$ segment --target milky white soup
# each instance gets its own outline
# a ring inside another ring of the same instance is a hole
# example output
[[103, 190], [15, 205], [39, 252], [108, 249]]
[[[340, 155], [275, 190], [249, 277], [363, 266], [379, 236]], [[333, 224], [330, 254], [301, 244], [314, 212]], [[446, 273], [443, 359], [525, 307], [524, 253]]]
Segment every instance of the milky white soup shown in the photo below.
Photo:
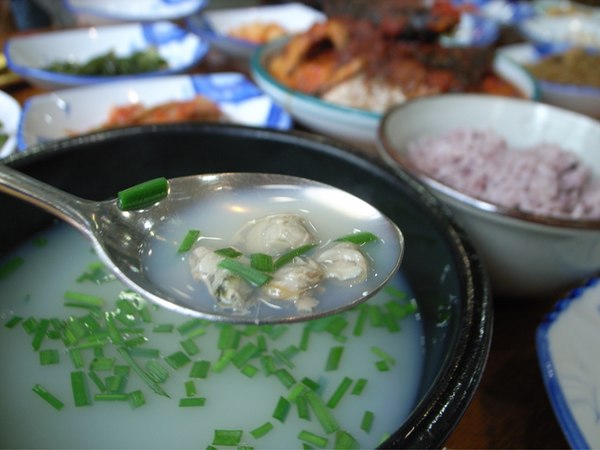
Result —
[[[0, 269], [19, 256], [24, 263], [10, 273], [0, 270], [0, 424], [0, 443], [3, 448], [205, 448], [212, 443], [215, 430], [241, 430], [241, 445], [267, 449], [302, 448], [303, 442], [297, 438], [302, 429], [327, 438], [327, 447], [333, 446], [336, 432], [326, 434], [311, 409], [310, 420], [298, 418], [297, 403], [292, 403], [283, 422], [272, 417], [280, 397], [287, 397], [295, 387], [287, 388], [266, 362], [270, 360], [278, 371], [285, 369], [297, 383], [307, 378], [318, 384], [317, 393], [326, 403], [346, 376], [351, 382], [348, 391], [330, 411], [339, 427], [352, 435], [363, 448], [375, 447], [401, 424], [414, 406], [423, 364], [422, 328], [414, 301], [400, 292], [407, 292], [408, 286], [400, 274], [390, 283], [396, 291], [383, 292], [354, 309], [330, 318], [306, 323], [266, 326], [217, 324], [181, 316], [138, 300], [131, 303], [146, 314], [130, 314], [131, 323], [114, 319], [123, 339], [128, 339], [137, 365], [144, 368], [150, 360], [160, 363], [169, 377], [159, 385], [170, 398], [157, 394], [131, 369], [118, 392], [127, 393], [138, 390], [144, 394], [145, 404], [134, 408], [128, 401], [101, 401], [94, 398], [101, 391], [88, 377], [92, 371], [103, 381], [114, 375], [115, 369], [93, 370], [94, 355], [114, 360], [115, 366], [128, 366], [117, 349], [121, 346], [108, 341], [95, 350], [81, 350], [83, 367], [76, 369], [62, 341], [49, 332], [41, 342], [38, 352], [33, 350], [36, 330], [27, 335], [24, 324], [34, 318], [39, 325], [45, 319], [65, 320], [72, 315], [79, 324], [90, 312], [83, 308], [65, 306], [65, 291], [81, 293], [105, 299], [97, 320], [99, 331], [106, 330], [105, 313], [115, 310], [116, 299], [124, 289], [120, 282], [90, 275], [97, 260], [89, 243], [73, 229], [61, 224], [34, 238], [0, 261]], [[69, 374], [82, 370], [91, 405], [75, 407]], [[65, 404], [58, 411], [31, 390], [38, 383]], [[59, 360], [57, 364], [40, 365], [40, 351], [58, 350]], [[208, 360], [210, 367], [204, 378], [191, 376], [194, 363]], [[338, 366], [327, 367], [331, 348], [343, 349]], [[179, 401], [186, 398], [205, 398], [203, 406], [180, 407]], [[250, 432], [268, 422], [272, 424], [271, 432], [256, 439]], [[360, 429], [365, 411], [373, 411], [373, 422], [369, 432]], [[240, 350], [252, 344], [259, 350], [244, 362]], [[174, 353], [188, 362], [170, 365]], [[362, 379], [367, 380], [362, 392], [352, 392]], [[225, 365], [221, 357], [223, 353], [236, 355]], [[144, 352], [159, 352], [160, 356], [139, 356]], [[362, 333], [353, 334], [364, 318]], [[138, 336], [144, 336], [146, 341], [134, 343]], [[232, 340], [226, 345], [226, 336], [238, 336]]]
[[[193, 279], [188, 261], [189, 253], [178, 253], [177, 249], [190, 229], [201, 231], [200, 244], [215, 249], [232, 246], [232, 240], [238, 231], [248, 222], [268, 216], [280, 214], [300, 215], [313, 226], [318, 240], [323, 246], [335, 239], [360, 231], [372, 232], [379, 240], [364, 244], [361, 248], [370, 263], [367, 280], [359, 283], [342, 283], [335, 280], [327, 280], [320, 283], [321, 294], [314, 296], [319, 303], [312, 311], [316, 313], [344, 308], [350, 301], [367, 297], [374, 287], [396, 267], [399, 251], [397, 229], [382, 221], [380, 213], [365, 202], [344, 192], [332, 192], [329, 188], [283, 185], [263, 185], [247, 189], [219, 190], [179, 211], [170, 211], [167, 219], [156, 227], [155, 238], [150, 240], [143, 256], [146, 275], [179, 303], [184, 303], [192, 309], [210, 311], [216, 308], [217, 302], [203, 283]], [[292, 301], [280, 301], [260, 302], [248, 312], [258, 318], [273, 317], [284, 317], [298, 314]]]

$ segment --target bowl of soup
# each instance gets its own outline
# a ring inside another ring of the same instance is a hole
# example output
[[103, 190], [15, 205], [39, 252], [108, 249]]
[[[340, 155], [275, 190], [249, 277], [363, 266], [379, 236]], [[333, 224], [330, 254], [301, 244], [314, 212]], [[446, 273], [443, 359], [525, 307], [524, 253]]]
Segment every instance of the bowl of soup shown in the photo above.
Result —
[[250, 446], [256, 448], [302, 448], [304, 444], [343, 448], [440, 448], [462, 416], [479, 384], [488, 354], [492, 329], [492, 309], [487, 276], [467, 235], [438, 200], [410, 176], [395, 173], [338, 142], [298, 131], [286, 132], [226, 124], [197, 124], [185, 123], [112, 129], [35, 146], [5, 159], [7, 165], [81, 197], [93, 200], [109, 199], [123, 189], [153, 178], [229, 172], [258, 172], [300, 176], [339, 187], [368, 202], [390, 217], [404, 233], [406, 246], [401, 267], [381, 293], [347, 312], [306, 322], [266, 326], [216, 323], [163, 310], [126, 290], [101, 264], [82, 234], [37, 208], [4, 194], [0, 195], [0, 209], [10, 220], [1, 221], [0, 266], [0, 362], [4, 368], [0, 377], [0, 419], [4, 425], [3, 444], [11, 448], [172, 448]]

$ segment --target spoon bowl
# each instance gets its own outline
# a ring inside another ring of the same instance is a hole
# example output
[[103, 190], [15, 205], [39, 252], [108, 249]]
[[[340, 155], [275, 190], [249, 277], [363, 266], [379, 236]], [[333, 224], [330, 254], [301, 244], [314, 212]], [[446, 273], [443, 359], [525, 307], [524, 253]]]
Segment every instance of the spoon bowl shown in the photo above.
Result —
[[[279, 174], [235, 173], [206, 174], [169, 179], [167, 196], [149, 206], [133, 210], [122, 210], [118, 199], [97, 202], [83, 199], [43, 183], [4, 165], [0, 165], [0, 190], [37, 206], [65, 221], [80, 231], [89, 239], [102, 262], [127, 286], [149, 300], [182, 314], [221, 322], [265, 324], [298, 322], [344, 311], [368, 299], [381, 289], [399, 268], [404, 249], [403, 235], [395, 223], [366, 202], [340, 189], [309, 179]], [[323, 222], [340, 230], [338, 237], [357, 230], [368, 231], [376, 235], [385, 250], [371, 257], [372, 269], [367, 279], [348, 288], [333, 287], [338, 290], [344, 289], [344, 295], [324, 296], [311, 311], [300, 311], [288, 302], [259, 303], [246, 312], [242, 312], [220, 307], [208, 292], [202, 294], [185, 275], [179, 283], [163, 276], [164, 271], [150, 269], [157, 258], [170, 267], [175, 266], [187, 275], [186, 257], [177, 253], [177, 240], [195, 223], [184, 220], [196, 206], [207, 203], [214, 206], [207, 215], [218, 228], [237, 222], [242, 223], [256, 216], [256, 209], [239, 202], [249, 195], [258, 200], [257, 204], [269, 205], [277, 212], [294, 212], [310, 210], [314, 204], [317, 210], [329, 212]], [[219, 200], [224, 194], [227, 200]]]

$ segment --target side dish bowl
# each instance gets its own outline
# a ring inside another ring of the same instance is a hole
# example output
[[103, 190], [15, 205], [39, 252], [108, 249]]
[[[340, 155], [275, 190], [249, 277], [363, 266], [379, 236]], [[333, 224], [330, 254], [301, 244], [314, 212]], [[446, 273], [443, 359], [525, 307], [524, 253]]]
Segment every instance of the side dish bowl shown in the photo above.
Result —
[[[208, 43], [196, 35], [172, 23], [171, 22], [135, 23], [44, 32], [14, 37], [8, 40], [5, 45], [5, 52], [9, 69], [36, 86], [48, 89], [53, 89], [125, 79], [180, 73], [190, 69], [200, 62], [207, 52], [209, 47]], [[48, 65], [59, 62], [82, 64], [113, 51], [117, 57], [127, 58], [137, 52], [141, 52], [154, 49], [167, 65], [166, 69], [154, 70], [135, 74], [107, 76], [72, 74], [47, 70]]]
[[[232, 32], [242, 27], [259, 27], [274, 24], [280, 27], [286, 35], [303, 32], [315, 23], [326, 20], [324, 14], [302, 3], [291, 2], [277, 5], [259, 5], [251, 7], [208, 9], [187, 19], [186, 23], [188, 28], [210, 42], [213, 47], [230, 56], [248, 61], [252, 54], [262, 43], [243, 39], [232, 36]], [[260, 35], [260, 31], [253, 34]]]
[[506, 140], [511, 151], [523, 150], [537, 144], [550, 143], [577, 154], [585, 165], [591, 168], [595, 181], [600, 177], [600, 153], [597, 148], [600, 137], [600, 122], [586, 116], [545, 104], [523, 100], [464, 94], [454, 94], [419, 99], [390, 110], [383, 119], [379, 128], [378, 151], [387, 163], [399, 173], [408, 172], [423, 182], [454, 212], [470, 234], [489, 271], [494, 292], [499, 298], [514, 299], [531, 299], [542, 298], [562, 292], [597, 271], [600, 266], [600, 220], [578, 220], [538, 215], [500, 206], [461, 192], [433, 178], [417, 168], [407, 155], [408, 144], [426, 136], [438, 136], [455, 129], [473, 129], [481, 131], [493, 130]]
[[[394, 173], [332, 140], [300, 132], [284, 132], [221, 124], [177, 124], [112, 130], [44, 144], [8, 158], [6, 164], [81, 197], [100, 200], [112, 197], [120, 190], [151, 178], [236, 171], [278, 173], [307, 177], [342, 188], [370, 202], [397, 223], [406, 237], [406, 251], [400, 272], [417, 305], [424, 335], [417, 345], [423, 358], [422, 373], [413, 394], [415, 399], [404, 420], [398, 420], [384, 439], [361, 431], [357, 422], [349, 431], [362, 440], [367, 438], [383, 448], [440, 448], [465, 411], [482, 376], [490, 344], [493, 318], [488, 280], [468, 237], [439, 201], [410, 176]], [[20, 446], [111, 448], [125, 446], [129, 448], [206, 446], [213, 439], [213, 429], [206, 427], [215, 410], [224, 417], [217, 427], [222, 430], [237, 430], [241, 426], [233, 416], [257, 426], [269, 420], [283, 435], [271, 448], [292, 448], [298, 446], [297, 432], [284, 432], [298, 418], [292, 409], [285, 424], [271, 418], [272, 406], [266, 399], [281, 390], [283, 397], [288, 395], [275, 375], [265, 380], [265, 398], [252, 406], [243, 405], [246, 395], [231, 396], [227, 393], [238, 385], [261, 384], [262, 375], [244, 377], [232, 364], [221, 372], [211, 371], [206, 380], [197, 379], [198, 390], [208, 400], [202, 408], [183, 408], [176, 406], [183, 383], [165, 385], [176, 397], [169, 399], [148, 394], [147, 404], [135, 409], [118, 402], [97, 402], [90, 407], [75, 409], [70, 399], [59, 413], [32, 394], [30, 385], [10, 364], [11, 370], [3, 371], [1, 387], [14, 391], [24, 384], [30, 395], [17, 395], [14, 406], [3, 394], [1, 415], [5, 424], [26, 422], [35, 427], [40, 419], [53, 423], [52, 433], [31, 433], [16, 425], [4, 441]], [[12, 220], [0, 222], [0, 255], [4, 256], [13, 248], [53, 222], [47, 213], [11, 197], [0, 194], [0, 210]], [[68, 357], [58, 365], [45, 369], [38, 364], [27, 375], [26, 380], [42, 377], [46, 369], [62, 374], [53, 380], [68, 378], [70, 363]], [[363, 394], [384, 396], [380, 408], [396, 408], [398, 398], [372, 381]], [[317, 371], [312, 378], [333, 391], [343, 371]], [[349, 391], [337, 408], [326, 414], [357, 411], [348, 406], [367, 399]], [[1, 328], [0, 336], [22, 342], [31, 351], [30, 340], [21, 329]], [[61, 298], [44, 298], [44, 304], [53, 310], [63, 308]], [[244, 444], [260, 446], [273, 436], [266, 436], [259, 442], [246, 432]], [[299, 425], [318, 432], [318, 421], [314, 419]], [[310, 358], [319, 346], [313, 345], [297, 357]], [[80, 431], [88, 427], [97, 431], [81, 440]], [[208, 387], [214, 378], [225, 380], [210, 392]], [[389, 416], [381, 410], [375, 415], [375, 424]], [[206, 358], [210, 351], [207, 345], [194, 359]], [[359, 341], [370, 343], [371, 331], [363, 333]], [[96, 430], [99, 419], [112, 433]], [[14, 358], [14, 353], [0, 351], [0, 358]], [[177, 372], [187, 375], [188, 367], [170, 372], [173, 379]], [[368, 364], [353, 362], [356, 370], [362, 371]], [[310, 339], [326, 338], [315, 330]], [[395, 363], [410, 364], [401, 357]], [[43, 378], [49, 389], [53, 381]], [[257, 335], [250, 333], [246, 336], [254, 340]], [[184, 417], [175, 423], [171, 417]], [[330, 345], [344, 345], [340, 340]]]
[[[64, 89], [31, 97], [25, 102], [19, 125], [17, 144], [20, 151], [37, 144], [95, 131], [106, 121], [114, 108], [141, 105], [146, 109], [172, 102], [188, 101], [197, 96], [201, 96], [213, 102], [224, 115], [228, 122], [245, 125], [288, 130], [292, 124], [291, 117], [242, 74], [233, 73], [215, 73], [204, 75], [174, 75], [135, 80], [128, 80]], [[175, 112], [176, 108], [170, 110]]]
[[[258, 49], [253, 56], [251, 62], [251, 72], [255, 83], [284, 108], [300, 123], [310, 129], [354, 145], [371, 148], [375, 146], [378, 125], [383, 114], [337, 104], [288, 88], [279, 82], [269, 73], [268, 66], [269, 59], [280, 51], [286, 41], [278, 41], [264, 46]], [[494, 69], [497, 74], [518, 88], [527, 99], [539, 99], [537, 83], [518, 63], [501, 56], [497, 56], [494, 62]]]
[[[540, 100], [550, 104], [581, 113], [589, 115], [596, 118], [600, 118], [600, 88], [588, 86], [558, 83], [543, 80], [539, 78], [536, 78], [539, 85], [540, 93]], [[500, 53], [522, 65], [526, 66], [537, 63], [542, 57], [533, 45], [525, 43], [506, 46], [499, 49]], [[590, 70], [596, 70], [596, 69], [590, 66]]]
[[520, 23], [518, 27], [523, 36], [536, 47], [540, 54], [544, 55], [561, 52], [573, 47], [581, 47], [596, 51], [600, 50], [600, 15], [582, 14], [575, 14], [573, 15], [537, 15]]

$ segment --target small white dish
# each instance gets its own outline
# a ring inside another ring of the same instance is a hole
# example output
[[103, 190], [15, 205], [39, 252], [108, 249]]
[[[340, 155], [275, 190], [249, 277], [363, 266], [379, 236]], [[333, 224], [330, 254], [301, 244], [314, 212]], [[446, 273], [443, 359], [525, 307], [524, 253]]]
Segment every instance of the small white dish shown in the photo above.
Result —
[[[207, 41], [188, 31], [169, 22], [156, 22], [152, 23], [134, 23], [44, 32], [14, 37], [8, 40], [5, 45], [5, 51], [8, 67], [23, 78], [33, 84], [46, 89], [53, 89], [111, 81], [128, 78], [141, 78], [160, 74], [165, 75], [183, 72], [195, 66], [207, 53], [209, 46]], [[52, 72], [44, 69], [47, 65], [59, 61], [68, 61], [82, 63], [112, 50], [119, 56], [127, 56], [137, 51], [141, 51], [150, 48], [156, 48], [161, 57], [167, 61], [168, 69], [138, 74], [115, 76], [86, 76]]]
[[22, 151], [31, 146], [42, 143], [88, 132], [105, 122], [111, 109], [116, 106], [131, 105], [138, 103], [148, 107], [156, 106], [165, 102], [190, 99], [197, 95], [202, 95], [215, 102], [231, 122], [244, 125], [285, 130], [290, 129], [292, 124], [291, 117], [242, 74], [233, 72], [202, 75], [176, 75], [137, 80], [130, 80], [61, 90], [31, 97], [25, 102], [18, 130], [18, 150]]
[[322, 13], [301, 3], [287, 3], [279, 5], [271, 5], [242, 8], [230, 8], [207, 10], [191, 17], [187, 21], [188, 28], [211, 42], [214, 47], [229, 55], [237, 58], [248, 59], [259, 45], [245, 40], [235, 38], [230, 36], [231, 31], [243, 25], [275, 23], [285, 29], [288, 34], [300, 33], [308, 29], [315, 23], [326, 20], [326, 16]]
[[580, 287], [575, 289], [557, 303], [553, 311], [548, 314], [537, 330], [536, 343], [538, 358], [545, 387], [556, 416], [566, 438], [573, 449], [600, 448], [600, 360], [597, 355], [600, 338], [600, 278], [595, 277]]
[[581, 47], [596, 51], [600, 51], [600, 16], [596, 15], [580, 14], [573, 15], [561, 15], [557, 16], [547, 15], [538, 15], [519, 24], [519, 29], [525, 38], [532, 43], [540, 54], [545, 55], [562, 52], [572, 47]]
[[64, 7], [78, 17], [82, 23], [99, 24], [108, 22], [131, 21], [142, 21], [177, 20], [190, 16], [207, 6], [209, 0], [137, 0], [133, 1], [113, 0], [63, 0]]
[[[283, 42], [276, 42], [262, 47], [253, 55], [251, 63], [252, 76], [257, 85], [273, 98], [277, 103], [281, 105], [299, 122], [310, 129], [345, 142], [374, 150], [378, 126], [383, 114], [336, 104], [289, 88], [278, 82], [267, 70], [266, 61], [281, 48]], [[539, 100], [539, 93], [536, 81], [521, 66], [507, 58], [500, 55], [495, 58], [494, 65], [495, 72], [518, 88], [527, 99]]]
[[[589, 115], [596, 118], [600, 118], [600, 89], [589, 86], [580, 86], [550, 82], [538, 79], [540, 90], [541, 100], [547, 103], [562, 107], [577, 112]], [[498, 51], [502, 54], [523, 66], [533, 64], [539, 61], [542, 57], [533, 45], [525, 43], [526, 44], [516, 44], [500, 48]]]
[[2, 91], [0, 91], [0, 134], [9, 136], [3, 145], [0, 145], [0, 159], [9, 156], [16, 148], [17, 139], [16, 138], [20, 115], [21, 115], [21, 108], [18, 102], [13, 97]]

